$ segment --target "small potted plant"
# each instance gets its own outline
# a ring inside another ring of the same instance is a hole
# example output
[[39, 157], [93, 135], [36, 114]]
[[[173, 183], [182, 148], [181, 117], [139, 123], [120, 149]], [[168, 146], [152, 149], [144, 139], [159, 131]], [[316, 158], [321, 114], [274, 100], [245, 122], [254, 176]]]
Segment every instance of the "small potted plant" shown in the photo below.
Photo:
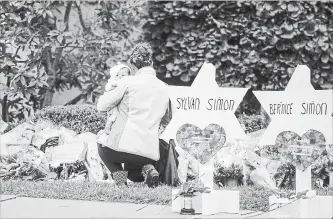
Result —
[[242, 167], [239, 165], [232, 164], [230, 167], [224, 167], [222, 166], [218, 168], [215, 174], [215, 180], [218, 184], [222, 183], [225, 186], [231, 187], [235, 187], [239, 185], [242, 180], [244, 176]]
[[195, 215], [198, 207], [199, 209], [202, 203], [202, 196], [199, 197], [200, 193], [209, 193], [211, 192], [209, 187], [205, 187], [202, 182], [199, 181], [201, 180], [195, 179], [190, 182], [186, 182], [182, 185], [181, 189], [177, 195], [175, 196], [177, 197], [179, 196], [183, 198], [183, 205], [180, 213], [184, 215]]

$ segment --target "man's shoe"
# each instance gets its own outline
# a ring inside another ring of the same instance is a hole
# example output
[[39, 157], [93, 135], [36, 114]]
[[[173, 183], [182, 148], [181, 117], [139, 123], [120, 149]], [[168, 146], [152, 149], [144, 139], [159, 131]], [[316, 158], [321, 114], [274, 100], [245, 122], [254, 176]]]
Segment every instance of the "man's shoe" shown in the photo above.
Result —
[[159, 184], [159, 174], [156, 169], [155, 169], [153, 165], [149, 164], [150, 165], [146, 165], [142, 168], [142, 172], [145, 179], [145, 183], [146, 183], [148, 187], [153, 188], [157, 187]]
[[148, 187], [153, 188], [157, 187], [159, 184], [159, 173], [154, 169], [152, 170], [150, 170], [148, 174], [148, 176], [146, 180], [146, 185], [147, 183]]

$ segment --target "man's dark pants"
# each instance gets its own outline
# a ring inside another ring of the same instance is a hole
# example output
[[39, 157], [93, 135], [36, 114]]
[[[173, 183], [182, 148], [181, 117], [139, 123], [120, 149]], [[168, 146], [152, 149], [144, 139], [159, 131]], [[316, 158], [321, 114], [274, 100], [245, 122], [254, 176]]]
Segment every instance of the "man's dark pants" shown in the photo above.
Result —
[[[128, 179], [129, 179], [134, 182], [140, 182], [144, 181], [144, 178], [142, 172], [142, 167], [147, 164], [151, 164], [155, 166], [156, 162], [156, 161], [140, 156], [123, 152], [119, 152], [111, 149], [107, 147], [104, 147], [100, 144], [98, 144], [98, 152], [103, 162], [109, 170], [112, 173], [123, 170], [128, 171]], [[121, 164], [124, 163], [124, 170]]]

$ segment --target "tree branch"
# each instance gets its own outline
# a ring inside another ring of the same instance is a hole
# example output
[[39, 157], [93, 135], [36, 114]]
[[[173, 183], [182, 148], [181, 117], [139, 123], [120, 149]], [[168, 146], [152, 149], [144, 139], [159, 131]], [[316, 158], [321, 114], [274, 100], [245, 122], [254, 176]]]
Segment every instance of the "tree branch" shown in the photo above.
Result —
[[50, 78], [54, 78], [56, 73], [52, 67], [52, 62], [51, 49], [49, 45], [48, 47], [46, 47], [44, 51], [45, 53], [46, 68], [47, 68], [49, 74], [48, 75], [52, 77]]
[[[9, 104], [8, 103], [8, 94], [7, 94], [3, 97], [2, 106], [2, 120], [6, 122], [10, 121], [9, 120], [8, 108]], [[6, 84], [8, 88], [10, 85], [10, 80], [8, 77], [7, 82]]]
[[13, 105], [14, 104], [15, 104], [21, 101], [22, 100], [24, 99], [21, 98], [17, 98], [13, 100], [9, 100], [8, 99], [7, 104], [8, 107]]
[[3, 53], [1, 54], [5, 54], [6, 50], [6, 45], [4, 43], [0, 43], [1, 48], [2, 48], [1, 52]]
[[[61, 43], [60, 48], [57, 48], [55, 52], [55, 58], [52, 66], [51, 55], [51, 49], [49, 45], [45, 50], [46, 54], [46, 61], [47, 69], [49, 77], [48, 82], [49, 87], [46, 89], [45, 93], [42, 107], [49, 106], [51, 105], [53, 96], [53, 89], [55, 85], [56, 79], [56, 75], [59, 65], [60, 59], [62, 55], [63, 49], [63, 47], [66, 42], [64, 37]], [[66, 30], [68, 30], [68, 25], [69, 15], [71, 10], [72, 4], [72, 2], [68, 2], [67, 4], [65, 13], [64, 18], [64, 22], [66, 26]]]
[[75, 5], [77, 8], [79, 17], [80, 23], [83, 29], [83, 31], [88, 31], [87, 27], [85, 25], [82, 15], [82, 11], [80, 7], [80, 5], [78, 5], [75, 1]]
[[66, 30], [68, 30], [68, 22], [71, 9], [72, 5], [72, 2], [69, 2], [66, 7], [66, 9], [64, 17], [64, 21], [66, 25]]
[[80, 94], [71, 100], [64, 104], [65, 106], [70, 105], [76, 104], [78, 102], [84, 97], [83, 93]]
[[112, 11], [109, 4], [108, 3], [110, 2], [105, 2], [105, 5], [107, 9], [106, 17], [107, 19], [107, 24], [110, 30], [111, 28], [112, 30], [111, 25], [110, 22], [111, 24], [110, 19], [110, 13], [108, 12]]
[[51, 48], [49, 46], [45, 48], [44, 53], [45, 53], [44, 55], [45, 65], [47, 73], [49, 76], [47, 82], [49, 86], [50, 87], [46, 88], [44, 94], [45, 94], [42, 106], [43, 107], [51, 105], [53, 95], [52, 91], [53, 85], [54, 87], [56, 73], [52, 66]]
[[[65, 38], [64, 38], [61, 43], [60, 48], [57, 48], [55, 58], [55, 60], [53, 64], [53, 68], [56, 73], [57, 71], [57, 67], [58, 67], [61, 56], [63, 49], [63, 47], [65, 43]], [[65, 13], [64, 18], [64, 22], [66, 26], [66, 32], [68, 29], [68, 25], [69, 15], [71, 10], [72, 4], [74, 2], [68, 2]]]

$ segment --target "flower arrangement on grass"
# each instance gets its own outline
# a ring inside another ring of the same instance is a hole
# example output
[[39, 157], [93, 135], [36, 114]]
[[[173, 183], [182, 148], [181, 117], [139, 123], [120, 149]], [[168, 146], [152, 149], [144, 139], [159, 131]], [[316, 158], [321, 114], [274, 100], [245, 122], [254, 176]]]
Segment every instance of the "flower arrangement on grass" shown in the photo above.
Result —
[[243, 168], [239, 165], [232, 164], [230, 167], [225, 167], [221, 166], [217, 168], [214, 175], [214, 179], [217, 184], [219, 185], [223, 184], [221, 185], [227, 186], [229, 181], [236, 181], [237, 183], [237, 185], [241, 183], [244, 176], [243, 173]]
[[196, 179], [195, 180], [188, 182], [186, 182], [183, 184], [179, 193], [180, 196], [189, 195], [193, 196], [197, 195], [194, 193], [210, 193], [211, 191], [209, 187], [205, 187], [203, 183], [200, 181]]

